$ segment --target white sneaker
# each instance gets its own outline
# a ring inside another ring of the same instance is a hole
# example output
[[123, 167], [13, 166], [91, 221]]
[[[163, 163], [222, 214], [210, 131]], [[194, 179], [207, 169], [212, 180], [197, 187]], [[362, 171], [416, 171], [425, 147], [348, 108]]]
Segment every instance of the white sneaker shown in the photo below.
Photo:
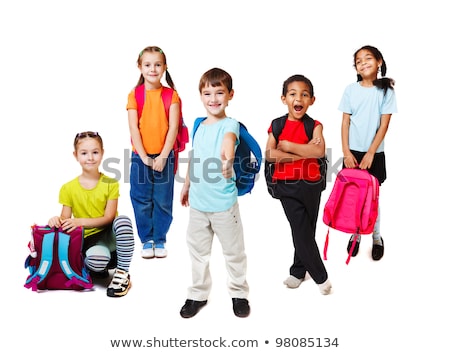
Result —
[[131, 287], [131, 282], [129, 273], [119, 269], [116, 269], [114, 274], [112, 280], [107, 289], [107, 296], [112, 297], [118, 297], [125, 296], [128, 292]]
[[332, 290], [332, 285], [328, 278], [324, 283], [318, 285], [320, 292], [323, 295], [327, 295], [331, 294]]
[[154, 257], [155, 257], [155, 252], [153, 248], [154, 247], [150, 247], [146, 248], [144, 246], [146, 246], [147, 243], [146, 242], [143, 246], [142, 250], [141, 251], [141, 256], [146, 259], [150, 259]]
[[295, 289], [293, 288], [298, 288], [303, 281], [305, 279], [301, 278], [302, 279], [297, 278], [294, 276], [290, 275], [283, 283], [284, 284], [289, 288]]
[[158, 258], [163, 258], [167, 256], [167, 250], [164, 248], [155, 248], [154, 251], [154, 256]]

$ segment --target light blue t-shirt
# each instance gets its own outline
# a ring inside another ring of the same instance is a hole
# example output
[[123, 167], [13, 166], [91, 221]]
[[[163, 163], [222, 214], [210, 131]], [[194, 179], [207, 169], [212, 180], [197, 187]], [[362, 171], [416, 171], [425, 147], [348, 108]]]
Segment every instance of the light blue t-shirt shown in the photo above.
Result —
[[[344, 113], [351, 114], [350, 120], [349, 139], [349, 145], [350, 149], [362, 152], [367, 152], [379, 128], [382, 114], [390, 114], [397, 113], [396, 95], [393, 89], [388, 89], [385, 96], [384, 90], [376, 87], [362, 87], [359, 82], [354, 82], [346, 87], [340, 103], [338, 109]], [[384, 139], [378, 148], [377, 152], [384, 152]]]
[[190, 162], [190, 178], [189, 201], [191, 207], [203, 212], [221, 212], [227, 210], [237, 202], [237, 191], [234, 173], [232, 178], [226, 180], [222, 174], [221, 150], [223, 139], [226, 133], [233, 132], [236, 136], [236, 147], [239, 143], [239, 122], [231, 118], [224, 118], [217, 122], [212, 124], [205, 124], [202, 122], [192, 138], [193, 146]]

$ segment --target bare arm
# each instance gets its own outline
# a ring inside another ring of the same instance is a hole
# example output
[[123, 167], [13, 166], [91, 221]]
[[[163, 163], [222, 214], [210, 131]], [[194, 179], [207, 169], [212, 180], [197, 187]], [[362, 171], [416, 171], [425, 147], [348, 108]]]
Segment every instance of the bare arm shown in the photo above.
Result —
[[72, 211], [71, 207], [63, 206], [62, 211], [60, 217], [54, 217], [49, 220], [49, 226], [54, 227], [52, 226], [62, 227], [64, 230], [69, 232], [73, 230], [77, 227], [83, 227], [87, 228], [102, 227], [112, 223], [117, 213], [118, 199], [113, 200], [109, 200], [106, 205], [104, 215], [100, 217], [92, 218], [72, 218]]
[[361, 161], [360, 166], [361, 169], [366, 169], [370, 168], [373, 162], [374, 156], [378, 148], [385, 137], [390, 123], [391, 114], [383, 114], [381, 117], [380, 127], [379, 127], [375, 136], [368, 150]]
[[136, 151], [145, 165], [152, 167], [153, 161], [150, 157], [148, 157], [143, 145], [141, 136], [138, 125], [138, 115], [137, 110], [133, 109], [128, 109], [128, 121], [131, 139], [132, 139], [133, 145]]
[[312, 139], [307, 144], [303, 144], [295, 143], [290, 141], [284, 140], [279, 141], [277, 149], [283, 152], [290, 153], [298, 156], [302, 158], [322, 158], [325, 154], [325, 143], [323, 135], [323, 126], [320, 124], [314, 128], [313, 133]]
[[235, 156], [235, 151], [236, 135], [230, 132], [225, 134], [223, 140], [221, 150], [222, 169], [222, 173], [225, 178], [231, 178], [233, 171], [233, 164]]
[[341, 139], [344, 162], [344, 165], [348, 168], [355, 168], [358, 164], [356, 159], [353, 155], [350, 150], [349, 143], [349, 132], [351, 115], [347, 113], [343, 113], [342, 123], [341, 128]]
[[190, 179], [190, 167], [191, 159], [189, 159], [186, 176], [185, 181], [182, 188], [180, 198], [181, 205], [186, 207], [189, 206], [189, 199]]

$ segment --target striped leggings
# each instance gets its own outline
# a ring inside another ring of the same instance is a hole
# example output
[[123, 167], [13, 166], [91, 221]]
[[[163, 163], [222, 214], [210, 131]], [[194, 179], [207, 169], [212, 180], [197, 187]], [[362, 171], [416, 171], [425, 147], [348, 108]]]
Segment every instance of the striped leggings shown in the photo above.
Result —
[[[94, 272], [101, 272], [109, 268], [118, 268], [128, 273], [134, 250], [134, 234], [132, 224], [129, 217], [122, 215], [115, 218], [111, 227], [97, 234], [90, 236], [85, 239], [85, 262], [88, 269]], [[117, 261], [115, 258], [117, 255]]]

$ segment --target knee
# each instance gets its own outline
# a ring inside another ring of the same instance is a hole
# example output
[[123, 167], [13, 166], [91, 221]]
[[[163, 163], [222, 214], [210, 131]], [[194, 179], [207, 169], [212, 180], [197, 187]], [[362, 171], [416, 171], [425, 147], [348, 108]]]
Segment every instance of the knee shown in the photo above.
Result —
[[133, 229], [131, 220], [128, 216], [122, 215], [120, 215], [114, 219], [113, 224], [113, 228], [115, 233], [122, 232], [126, 230], [132, 230]]

